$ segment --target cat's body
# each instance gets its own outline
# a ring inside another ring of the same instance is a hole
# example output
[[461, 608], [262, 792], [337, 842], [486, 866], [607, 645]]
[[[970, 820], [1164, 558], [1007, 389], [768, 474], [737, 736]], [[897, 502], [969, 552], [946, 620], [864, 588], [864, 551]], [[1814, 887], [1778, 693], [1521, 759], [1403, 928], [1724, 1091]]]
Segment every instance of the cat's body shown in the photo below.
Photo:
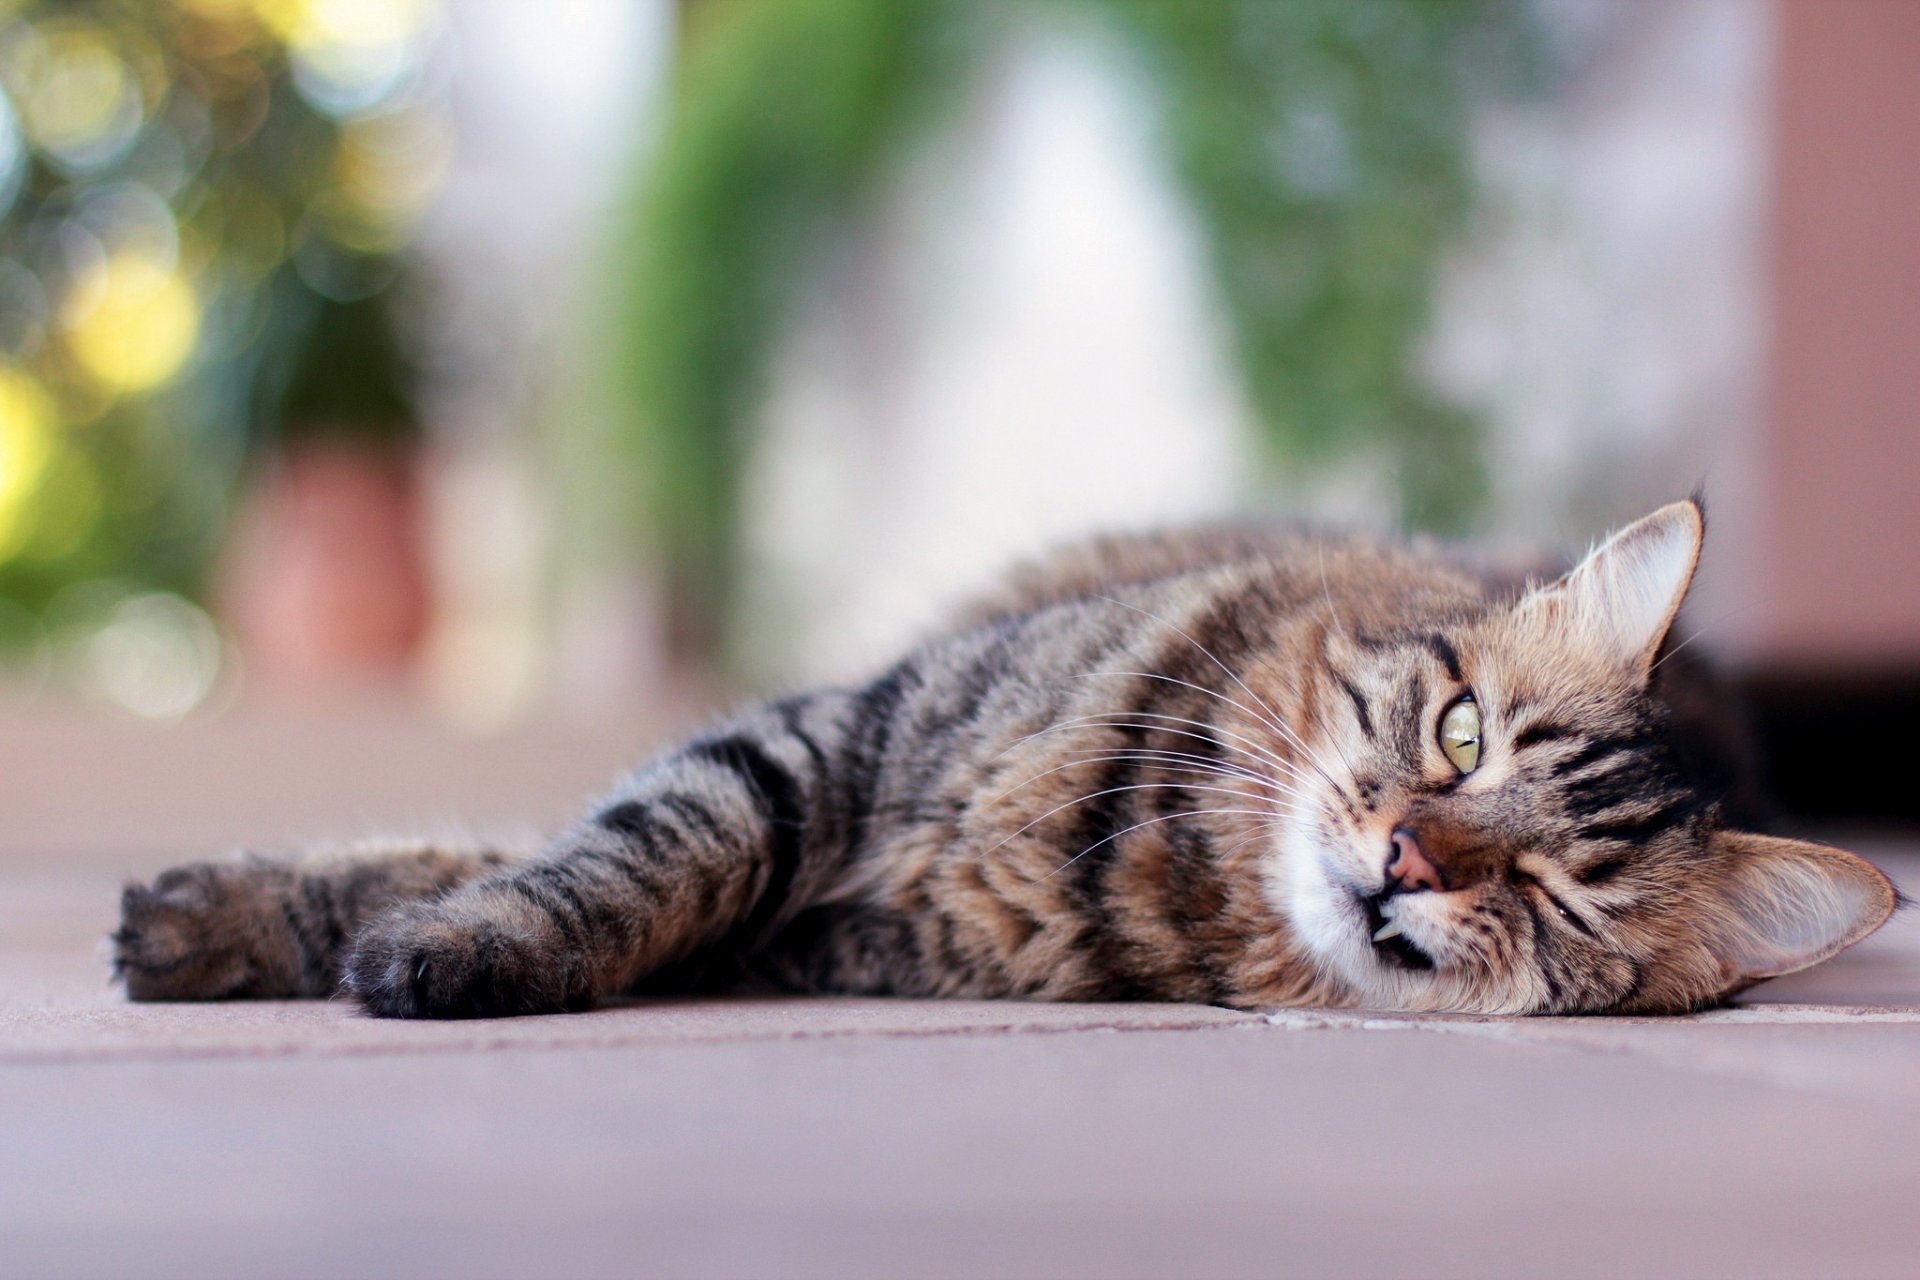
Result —
[[1510, 1012], [1689, 1009], [1830, 954], [1878, 926], [1895, 901], [1880, 873], [1839, 850], [1725, 831], [1726, 771], [1703, 754], [1652, 670], [1699, 551], [1698, 508], [1678, 503], [1620, 535], [1563, 580], [1525, 593], [1506, 575], [1386, 542], [1273, 530], [1224, 530], [1100, 542], [1035, 567], [867, 686], [799, 695], [747, 712], [639, 772], [537, 856], [400, 846], [288, 863], [195, 864], [126, 891], [115, 960], [135, 998], [321, 996], [343, 987], [380, 1015], [467, 1016], [582, 1008], [613, 994], [765, 983], [808, 991], [1050, 999], [1145, 999]]

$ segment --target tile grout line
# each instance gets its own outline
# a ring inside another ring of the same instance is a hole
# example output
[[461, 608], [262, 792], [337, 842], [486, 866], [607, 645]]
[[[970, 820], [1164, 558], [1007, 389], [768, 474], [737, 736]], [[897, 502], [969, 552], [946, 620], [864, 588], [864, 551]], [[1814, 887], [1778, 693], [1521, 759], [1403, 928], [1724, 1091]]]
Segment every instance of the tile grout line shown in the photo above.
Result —
[[[1321, 1010], [1227, 1011], [1231, 1017], [1173, 1018], [1146, 1023], [1105, 1021], [1067, 1024], [987, 1023], [918, 1028], [853, 1026], [666, 1035], [648, 1031], [580, 1039], [564, 1034], [528, 1039], [501, 1036], [418, 1043], [281, 1043], [81, 1047], [0, 1051], [0, 1068], [283, 1058], [395, 1057], [484, 1052], [625, 1049], [655, 1046], [761, 1043], [838, 1039], [926, 1039], [935, 1037], [1218, 1030], [1344, 1031], [1412, 1031], [1468, 1036], [1495, 1043], [1537, 1045], [1619, 1056], [1680, 1067], [1689, 1065], [1624, 1044], [1597, 1044], [1572, 1037], [1569, 1024], [1593, 1028], [1689, 1025], [1711, 1027], [1920, 1024], [1920, 1010], [1846, 1006], [1782, 1005], [1741, 1007], [1678, 1019], [1490, 1019]], [[1699, 1070], [1729, 1075], [1724, 1067], [1701, 1063]], [[1774, 1076], [1753, 1077], [1780, 1083]]]
[[276, 1043], [241, 1045], [218, 1044], [144, 1047], [119, 1045], [90, 1048], [0, 1051], [0, 1069], [231, 1060], [371, 1058], [524, 1051], [542, 1052], [761, 1043], [774, 1044], [830, 1040], [912, 1040], [940, 1038], [1264, 1029], [1262, 1015], [1249, 1012], [1240, 1017], [1176, 1020], [1149, 1023], [1109, 1022], [1065, 1024], [990, 1023], [922, 1028], [857, 1026], [760, 1032], [710, 1032], [668, 1036], [653, 1032], [575, 1039], [563, 1035], [536, 1039], [495, 1038], [411, 1043]]

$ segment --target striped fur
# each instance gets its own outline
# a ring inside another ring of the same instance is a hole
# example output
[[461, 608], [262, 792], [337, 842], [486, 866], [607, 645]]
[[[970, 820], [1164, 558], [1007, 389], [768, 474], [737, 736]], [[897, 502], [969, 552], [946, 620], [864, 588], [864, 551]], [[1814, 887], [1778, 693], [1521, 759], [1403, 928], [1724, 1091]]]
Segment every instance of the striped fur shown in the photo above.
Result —
[[[536, 857], [406, 846], [296, 863], [196, 864], [126, 890], [115, 961], [134, 999], [320, 996], [342, 985], [376, 1015], [448, 1017], [578, 1010], [617, 993], [768, 985], [806, 991], [1074, 1000], [1132, 999], [1500, 1012], [1679, 1011], [1715, 1002], [1755, 980], [1820, 960], [1878, 927], [1895, 899], [1880, 873], [1840, 850], [1731, 832], [1724, 788], [1656, 660], [1699, 552], [1698, 507], [1679, 503], [1624, 531], [1564, 578], [1526, 591], [1450, 556], [1378, 541], [1267, 530], [1209, 531], [1097, 542], [1016, 574], [1006, 589], [863, 687], [809, 693], [749, 710], [639, 771]], [[1485, 718], [1481, 765], [1463, 776], [1439, 749], [1438, 718], [1469, 690]], [[1416, 831], [1447, 882], [1433, 891], [1397, 892], [1388, 870], [1395, 830]], [[1389, 919], [1401, 936], [1373, 941]]]

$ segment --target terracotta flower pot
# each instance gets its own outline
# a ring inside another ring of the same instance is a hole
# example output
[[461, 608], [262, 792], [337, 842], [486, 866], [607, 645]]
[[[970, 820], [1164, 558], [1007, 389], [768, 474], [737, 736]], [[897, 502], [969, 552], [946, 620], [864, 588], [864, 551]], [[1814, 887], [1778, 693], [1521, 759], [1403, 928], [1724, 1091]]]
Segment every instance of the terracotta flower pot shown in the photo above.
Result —
[[429, 615], [429, 586], [423, 546], [418, 458], [414, 451], [333, 441], [302, 443], [281, 455], [262, 474], [234, 527], [223, 583], [224, 610], [254, 681], [283, 688], [358, 682], [406, 674], [418, 653]]

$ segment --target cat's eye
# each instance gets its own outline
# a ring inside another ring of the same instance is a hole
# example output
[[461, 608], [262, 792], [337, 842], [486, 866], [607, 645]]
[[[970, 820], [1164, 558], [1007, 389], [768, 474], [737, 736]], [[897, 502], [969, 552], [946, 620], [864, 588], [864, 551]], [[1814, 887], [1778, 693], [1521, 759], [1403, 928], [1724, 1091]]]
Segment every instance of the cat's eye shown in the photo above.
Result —
[[1448, 760], [1463, 774], [1469, 774], [1477, 768], [1481, 752], [1481, 718], [1478, 706], [1471, 694], [1466, 694], [1449, 706], [1441, 718], [1439, 730], [1440, 745]]

